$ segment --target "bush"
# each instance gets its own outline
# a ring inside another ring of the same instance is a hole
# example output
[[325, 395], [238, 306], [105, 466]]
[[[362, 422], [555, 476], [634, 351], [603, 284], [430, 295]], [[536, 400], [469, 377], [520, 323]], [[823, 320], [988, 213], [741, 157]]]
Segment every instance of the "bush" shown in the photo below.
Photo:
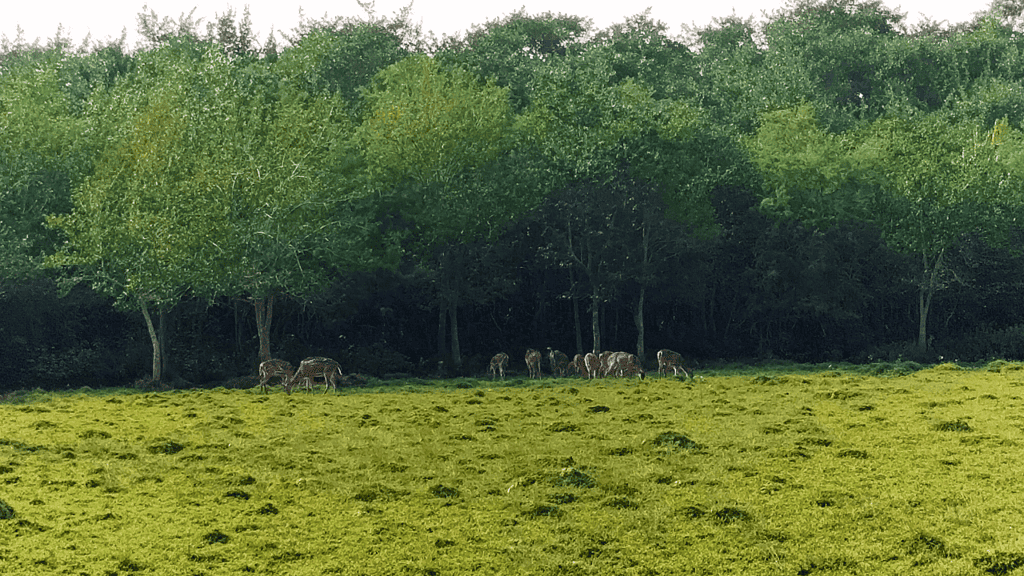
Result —
[[989, 328], [978, 330], [972, 333], [958, 336], [955, 340], [944, 341], [941, 346], [947, 357], [954, 357], [960, 360], [973, 362], [991, 358], [999, 358], [1020, 359], [1024, 358], [1024, 325], [1017, 325], [1002, 329], [993, 329]]

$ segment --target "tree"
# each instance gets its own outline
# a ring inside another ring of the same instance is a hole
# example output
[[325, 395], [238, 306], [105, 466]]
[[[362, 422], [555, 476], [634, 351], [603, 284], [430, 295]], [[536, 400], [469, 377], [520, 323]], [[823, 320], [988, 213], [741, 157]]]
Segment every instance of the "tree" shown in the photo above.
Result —
[[652, 19], [649, 8], [644, 12], [637, 14], [596, 33], [586, 48], [587, 52], [607, 61], [613, 70], [615, 81], [622, 81], [630, 78], [653, 89], [652, 95], [655, 99], [692, 97], [696, 88], [697, 77], [693, 54], [687, 46], [677, 39], [669, 37], [667, 24]]
[[0, 284], [9, 279], [21, 278], [33, 273], [44, 255], [55, 251], [59, 238], [44, 222], [46, 214], [67, 212], [71, 205], [71, 190], [91, 172], [99, 143], [83, 110], [92, 91], [103, 87], [120, 73], [121, 53], [116, 45], [88, 54], [72, 52], [63, 47], [29, 49], [4, 55], [0, 60], [0, 163], [0, 268]]
[[[623, 278], [631, 273], [641, 279], [635, 308], [638, 330], [642, 333], [644, 301], [653, 266], [651, 239], [652, 206], [664, 206], [665, 213], [702, 226], [711, 219], [705, 189], [684, 184], [686, 180], [700, 176], [686, 146], [694, 133], [699, 115], [689, 106], [677, 100], [655, 98], [653, 89], [631, 77], [617, 82], [606, 58], [586, 56], [565, 59], [549, 67], [535, 80], [533, 105], [517, 124], [531, 146], [545, 156], [552, 167], [545, 188], [556, 191], [556, 218], [550, 223], [549, 236], [553, 251], [572, 264], [571, 274], [578, 273], [589, 289], [593, 349], [601, 350], [600, 308], [620, 286]], [[643, 334], [638, 334], [638, 352], [642, 354]], [[578, 288], [574, 285], [571, 289], [574, 305]], [[641, 263], [631, 268], [624, 261]]]
[[167, 305], [189, 293], [210, 298], [221, 295], [250, 297], [257, 310], [261, 359], [270, 358], [269, 331], [274, 296], [280, 292], [302, 294], [323, 284], [329, 268], [371, 258], [372, 253], [352, 258], [347, 255], [361, 251], [364, 228], [346, 204], [356, 196], [348, 135], [351, 129], [340, 101], [327, 97], [312, 97], [282, 81], [259, 62], [236, 68], [230, 56], [210, 44], [204, 49], [176, 44], [147, 53], [139, 59], [140, 72], [97, 99], [93, 105], [118, 122], [109, 129], [112, 137], [95, 174], [75, 191], [73, 213], [52, 218], [50, 223], [68, 236], [64, 248], [50, 260], [50, 265], [78, 267], [96, 286], [126, 304], [137, 303], [147, 321], [154, 349], [153, 379], [161, 379], [161, 347], [148, 313], [148, 304]]
[[768, 195], [762, 205], [784, 216], [794, 217], [821, 227], [843, 220], [860, 219], [877, 222], [889, 247], [918, 258], [918, 324], [917, 349], [923, 353], [928, 347], [927, 320], [935, 292], [944, 286], [945, 256], [953, 245], [970, 234], [979, 233], [996, 240], [1006, 231], [1008, 208], [1018, 204], [1020, 196], [1018, 132], [1000, 120], [989, 130], [972, 119], [959, 118], [948, 110], [906, 119], [888, 117], [877, 120], [868, 127], [835, 135], [825, 133], [818, 125], [809, 107], [766, 115], [756, 136], [748, 141], [748, 147], [766, 176]]
[[293, 38], [292, 43], [281, 55], [276, 69], [293, 79], [296, 84], [311, 94], [330, 93], [339, 93], [347, 104], [354, 118], [362, 117], [364, 103], [360, 94], [380, 71], [398, 62], [410, 54], [409, 48], [403, 44], [402, 32], [405, 28], [397, 23], [386, 21], [347, 21], [340, 23], [323, 24], [302, 31], [301, 35]]
[[952, 121], [945, 113], [935, 113], [914, 121], [882, 119], [873, 126], [866, 145], [880, 150], [879, 167], [884, 179], [879, 212], [889, 217], [881, 223], [887, 243], [897, 250], [916, 255], [921, 263], [919, 271], [918, 326], [917, 349], [923, 353], [929, 346], [927, 321], [934, 293], [944, 286], [945, 256], [953, 245], [970, 234], [978, 233], [997, 241], [1004, 234], [1008, 223], [1006, 208], [1020, 201], [1020, 134], [1000, 122], [988, 130], [973, 123]]
[[482, 78], [493, 80], [499, 86], [508, 88], [511, 107], [514, 112], [520, 113], [529, 107], [531, 99], [531, 84], [541, 71], [563, 57], [583, 49], [583, 40], [592, 27], [590, 21], [582, 17], [562, 14], [544, 13], [531, 16], [522, 9], [502, 17], [474, 27], [463, 35], [445, 38], [437, 52], [438, 61], [449, 66], [464, 68]]
[[397, 212], [414, 224], [421, 257], [430, 254], [437, 256], [439, 301], [439, 333], [443, 332], [444, 312], [450, 316], [452, 331], [452, 360], [458, 368], [461, 364], [457, 315], [463, 293], [461, 244], [476, 239], [476, 233], [488, 219], [466, 208], [484, 205], [486, 197], [467, 198], [471, 193], [493, 190], [489, 185], [470, 187], [459, 177], [495, 161], [508, 145], [511, 117], [507, 90], [495, 86], [493, 82], [482, 83], [476, 76], [458, 68], [444, 68], [428, 56], [412, 56], [384, 70], [375, 77], [371, 89], [365, 94], [368, 114], [357, 132], [372, 178], [382, 190], [396, 191]]
[[[765, 30], [766, 39], [770, 53], [797, 59], [815, 85], [814, 96], [822, 110], [840, 110], [849, 115], [879, 114], [876, 98], [880, 100], [879, 56], [887, 42], [899, 36], [904, 15], [886, 7], [878, 0], [803, 0], [773, 15]], [[765, 63], [771, 66], [773, 58]], [[805, 92], [804, 97], [813, 96]]]

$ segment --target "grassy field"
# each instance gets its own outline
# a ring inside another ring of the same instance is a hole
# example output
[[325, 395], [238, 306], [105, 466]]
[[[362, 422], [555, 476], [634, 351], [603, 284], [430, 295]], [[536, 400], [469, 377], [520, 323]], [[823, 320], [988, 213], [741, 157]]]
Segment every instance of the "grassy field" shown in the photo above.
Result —
[[723, 371], [690, 381], [653, 377], [645, 381], [553, 379], [541, 382], [466, 380], [344, 390], [323, 396], [220, 389], [155, 393], [86, 390], [57, 394], [31, 392], [0, 405], [0, 510], [14, 515], [0, 521], [0, 574], [153, 574], [418, 575], [497, 574], [1007, 574], [1024, 565], [1024, 365], [997, 362], [971, 371], [947, 364], [923, 370]]

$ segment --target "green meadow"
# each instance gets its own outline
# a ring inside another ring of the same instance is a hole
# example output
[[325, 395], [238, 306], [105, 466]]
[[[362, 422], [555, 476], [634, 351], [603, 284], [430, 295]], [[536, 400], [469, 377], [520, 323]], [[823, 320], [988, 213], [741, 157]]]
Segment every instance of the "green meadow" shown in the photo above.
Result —
[[1008, 574], [1024, 565], [1024, 364], [997, 362], [970, 370], [949, 363], [921, 370], [879, 368], [724, 370], [686, 381], [654, 375], [645, 380], [604, 379], [406, 381], [396, 385], [343, 389], [327, 395], [226, 389], [141, 393], [122, 389], [12, 395], [0, 407], [0, 570], [7, 574], [127, 575], [131, 574], [442, 575], [473, 574], [782, 574]]

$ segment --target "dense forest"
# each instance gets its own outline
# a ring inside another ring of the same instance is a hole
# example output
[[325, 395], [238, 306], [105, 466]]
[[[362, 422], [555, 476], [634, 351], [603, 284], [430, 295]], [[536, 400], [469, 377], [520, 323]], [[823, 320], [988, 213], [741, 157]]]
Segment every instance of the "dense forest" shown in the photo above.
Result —
[[906, 24], [906, 15], [877, 1], [801, 0], [762, 18], [731, 16], [676, 37], [646, 12], [599, 30], [585, 16], [517, 12], [439, 40], [411, 22], [408, 9], [389, 17], [334, 18], [305, 19], [297, 29], [255, 38], [246, 12], [219, 14], [213, 23], [142, 12], [135, 18], [143, 42], [130, 48], [124, 40], [75, 46], [59, 34], [45, 43], [3, 39], [0, 50], [0, 389], [131, 384], [207, 385], [251, 377], [260, 359], [330, 355], [349, 373], [481, 374], [493, 353], [505, 350], [520, 371], [524, 349], [629, 350], [650, 363], [657, 348], [677, 349], [694, 364], [778, 358], [812, 362], [912, 359], [968, 361], [1024, 357], [1024, 226], [1024, 40], [1021, 2], [997, 0], [971, 22]]

